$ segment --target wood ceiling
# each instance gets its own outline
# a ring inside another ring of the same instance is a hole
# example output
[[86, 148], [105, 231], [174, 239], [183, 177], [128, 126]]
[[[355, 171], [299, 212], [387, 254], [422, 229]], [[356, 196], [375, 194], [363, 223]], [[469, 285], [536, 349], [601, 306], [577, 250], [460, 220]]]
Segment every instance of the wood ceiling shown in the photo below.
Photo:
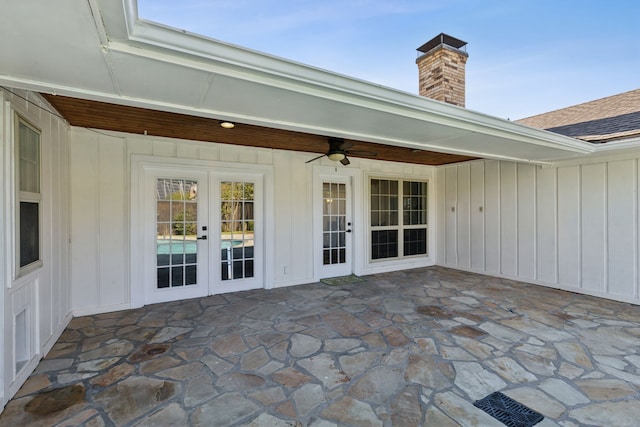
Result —
[[[55, 95], [42, 94], [72, 126], [130, 133], [172, 138], [247, 146], [315, 153], [320, 154], [326, 153], [329, 147], [327, 136], [297, 132], [239, 123], [232, 129], [224, 129], [219, 126], [220, 120], [188, 115], [94, 101]], [[476, 159], [471, 157], [428, 151], [417, 151], [412, 149], [362, 141], [346, 140], [354, 145], [350, 149], [377, 153], [376, 156], [357, 155], [349, 156], [407, 163], [429, 165], [440, 165]]]

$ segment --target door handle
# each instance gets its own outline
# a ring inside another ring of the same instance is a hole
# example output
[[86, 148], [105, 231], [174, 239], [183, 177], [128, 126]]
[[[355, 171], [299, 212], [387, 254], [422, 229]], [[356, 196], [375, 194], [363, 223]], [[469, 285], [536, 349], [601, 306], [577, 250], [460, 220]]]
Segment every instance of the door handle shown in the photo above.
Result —
[[200, 237], [197, 237], [197, 240], [207, 240], [207, 235], [204, 235]]
[[351, 229], [347, 229], [346, 231], [347, 233], [351, 233], [353, 231]]

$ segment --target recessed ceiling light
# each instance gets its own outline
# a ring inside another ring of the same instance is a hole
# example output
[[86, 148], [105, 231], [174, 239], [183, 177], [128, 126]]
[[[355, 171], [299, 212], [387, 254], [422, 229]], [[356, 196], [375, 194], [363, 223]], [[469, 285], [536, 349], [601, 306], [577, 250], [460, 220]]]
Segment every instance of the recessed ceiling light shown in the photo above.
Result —
[[235, 126], [236, 125], [232, 122], [228, 121], [224, 121], [220, 123], [220, 125], [221, 127], [227, 129], [233, 129]]

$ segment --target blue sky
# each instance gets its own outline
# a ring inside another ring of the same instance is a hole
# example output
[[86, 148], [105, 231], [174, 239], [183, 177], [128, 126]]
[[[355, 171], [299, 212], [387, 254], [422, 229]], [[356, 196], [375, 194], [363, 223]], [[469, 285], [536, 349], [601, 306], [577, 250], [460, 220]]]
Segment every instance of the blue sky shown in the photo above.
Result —
[[635, 89], [640, 88], [640, 1], [634, 0], [324, 0], [170, 0], [139, 0], [139, 17], [234, 44], [411, 93], [417, 93], [416, 48], [436, 35], [443, 32], [468, 42], [466, 108], [504, 118], [517, 119]]

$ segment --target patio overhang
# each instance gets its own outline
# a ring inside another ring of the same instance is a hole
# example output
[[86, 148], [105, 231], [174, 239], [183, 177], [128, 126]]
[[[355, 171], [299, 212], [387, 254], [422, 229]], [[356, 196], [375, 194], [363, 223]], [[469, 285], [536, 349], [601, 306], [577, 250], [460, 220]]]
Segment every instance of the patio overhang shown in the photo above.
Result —
[[[89, 0], [85, 2], [39, 2], [30, 0], [10, 3], [2, 8], [7, 24], [0, 28], [0, 38], [16, 41], [0, 46], [3, 64], [0, 70], [0, 85], [42, 92], [72, 125], [130, 132], [143, 132], [142, 125], [127, 128], [117, 115], [126, 116], [129, 108], [176, 115], [174, 121], [164, 122], [164, 130], [154, 133], [161, 136], [174, 136], [169, 131], [189, 116], [203, 125], [198, 133], [206, 132], [206, 119], [214, 129], [217, 120], [231, 120], [252, 129], [269, 129], [282, 134], [277, 144], [257, 144], [268, 138], [269, 132], [251, 140], [236, 135], [233, 142], [225, 141], [216, 133], [199, 139], [322, 153], [326, 151], [326, 136], [339, 137], [358, 142], [357, 149], [370, 149], [375, 143], [376, 159], [429, 164], [441, 164], [478, 158], [500, 159], [541, 164], [570, 159], [595, 151], [592, 144], [518, 124], [436, 101], [283, 59], [139, 19], [135, 0]], [[83, 102], [98, 106], [111, 103], [115, 115], [111, 123], [98, 115], [81, 115]], [[179, 135], [188, 139], [198, 139], [184, 132]]]

